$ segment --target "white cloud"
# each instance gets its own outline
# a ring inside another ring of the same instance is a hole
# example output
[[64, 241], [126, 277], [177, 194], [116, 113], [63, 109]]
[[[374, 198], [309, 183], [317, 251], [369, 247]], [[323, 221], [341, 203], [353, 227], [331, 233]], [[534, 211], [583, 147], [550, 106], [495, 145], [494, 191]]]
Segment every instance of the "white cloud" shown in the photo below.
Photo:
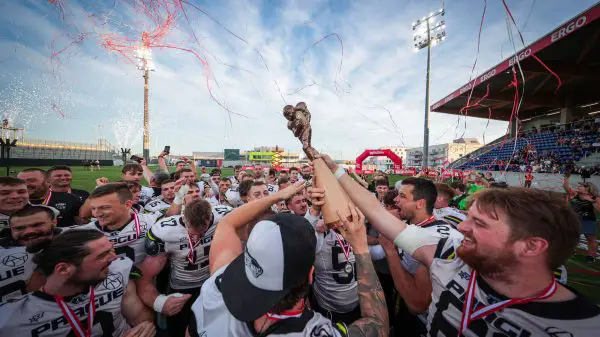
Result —
[[[395, 1], [368, 2], [357, 1], [344, 8], [332, 8], [326, 0], [284, 2], [265, 27], [263, 14], [254, 1], [221, 2], [215, 7], [202, 8], [248, 42], [242, 42], [193, 8], [185, 7], [191, 25], [179, 18], [179, 28], [172, 30], [166, 42], [193, 49], [208, 60], [214, 79], [208, 84], [217, 100], [232, 111], [249, 117], [231, 116], [209, 96], [203, 65], [191, 53], [170, 49], [153, 50], [157, 68], [151, 75], [151, 151], [155, 153], [168, 143], [174, 153], [188, 154], [194, 151], [215, 151], [227, 147], [244, 149], [260, 145], [279, 146], [299, 150], [299, 143], [287, 129], [281, 110], [285, 103], [307, 102], [313, 117], [313, 143], [320, 149], [349, 160], [365, 148], [404, 143], [408, 146], [422, 145], [425, 54], [412, 52], [410, 22], [433, 9], [417, 1], [402, 5]], [[82, 45], [74, 45], [61, 59], [60, 76], [71, 90], [68, 119], [60, 120], [31, 121], [30, 130], [37, 136], [65, 139], [65, 130], [76, 141], [94, 142], [96, 125], [103, 124], [105, 136], [115, 142], [115, 137], [109, 134], [111, 123], [119, 114], [119, 102], [133, 102], [141, 108], [143, 81], [135, 67], [115, 55], [108, 56], [92, 34]], [[431, 103], [465, 83], [470, 74], [481, 7], [475, 4], [468, 20], [448, 7], [450, 39], [433, 50]], [[36, 4], [38, 13], [23, 6], [10, 5], [23, 19], [12, 28], [21, 32], [20, 47], [2, 64], [48, 71], [49, 45], [56, 38], [64, 44], [68, 40], [61, 35], [65, 28], [57, 19], [53, 9]], [[482, 137], [487, 120], [469, 119], [465, 131], [463, 120], [456, 128], [457, 116], [432, 113], [430, 143], [448, 142], [465, 132], [465, 136]], [[483, 70], [500, 61], [500, 50], [506, 38], [503, 16], [488, 14], [490, 18], [484, 27], [478, 70]], [[80, 16], [80, 7], [67, 2], [70, 23], [89, 27], [91, 23]], [[486, 140], [490, 141], [506, 132], [506, 123], [491, 121], [486, 133]], [[342, 72], [338, 73], [341, 52], [339, 42], [333, 36], [312, 47], [315, 41], [331, 32], [342, 36], [344, 51]], [[124, 24], [115, 25], [117, 15], [113, 12], [107, 25], [100, 28], [104, 33], [111, 28], [122, 31], [131, 30]], [[119, 15], [128, 19], [127, 25], [141, 25], [140, 20], [129, 9]], [[539, 33], [541, 16], [532, 15], [527, 29]], [[530, 7], [523, 5], [514, 11], [524, 18]], [[3, 54], [11, 43], [1, 43], [0, 50]], [[192, 39], [190, 28], [195, 32], [200, 44]], [[388, 111], [399, 127], [392, 126]], [[47, 44], [32, 43], [42, 38]], [[3, 67], [2, 71], [11, 75], [11, 70]], [[41, 33], [35, 38], [30, 36], [33, 32]], [[268, 70], [256, 50], [260, 51]]]

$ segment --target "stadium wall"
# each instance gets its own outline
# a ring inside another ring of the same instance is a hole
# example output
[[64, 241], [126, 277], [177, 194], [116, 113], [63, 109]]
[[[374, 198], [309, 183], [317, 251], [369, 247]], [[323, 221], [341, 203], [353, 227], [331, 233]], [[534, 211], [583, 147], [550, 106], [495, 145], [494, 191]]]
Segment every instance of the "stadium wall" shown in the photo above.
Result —
[[[542, 173], [533, 173], [534, 179], [532, 183], [532, 187], [535, 188], [549, 191], [560, 192], [564, 192], [562, 185], [564, 176], [560, 174]], [[491, 173], [496, 181], [505, 181], [509, 186], [516, 187], [522, 187], [524, 184], [524, 173], [510, 172], [502, 172], [492, 171]], [[580, 175], [572, 175], [569, 180], [571, 186], [573, 187], [578, 183], [583, 182]], [[585, 181], [595, 184], [598, 187], [600, 187], [600, 176], [593, 176]]]
[[[43, 159], [21, 158], [10, 158], [10, 166], [23, 166], [27, 167], [46, 166], [63, 165], [67, 165], [72, 167], [83, 166], [83, 161], [75, 159]], [[113, 160], [100, 160], [100, 166], [113, 166]], [[6, 160], [0, 160], [0, 166], [6, 166]]]

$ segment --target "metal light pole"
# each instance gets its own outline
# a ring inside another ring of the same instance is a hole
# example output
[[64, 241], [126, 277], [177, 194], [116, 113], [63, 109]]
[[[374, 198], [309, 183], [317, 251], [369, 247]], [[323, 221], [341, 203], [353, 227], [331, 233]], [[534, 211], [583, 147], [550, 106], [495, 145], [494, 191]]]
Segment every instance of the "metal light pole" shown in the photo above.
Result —
[[155, 69], [152, 59], [151, 50], [148, 46], [148, 36], [146, 32], [142, 34], [142, 39], [143, 43], [136, 52], [136, 57], [138, 60], [137, 68], [143, 71], [144, 85], [144, 105], [143, 128], [143, 156], [146, 162], [150, 162], [149, 153], [150, 136], [149, 135], [149, 109], [148, 105], [149, 83], [149, 72]]
[[423, 152], [422, 167], [427, 168], [429, 163], [428, 159], [429, 153], [429, 114], [430, 110], [429, 105], [430, 75], [431, 47], [446, 39], [445, 22], [443, 19], [435, 24], [436, 15], [444, 16], [445, 12], [444, 9], [439, 9], [438, 11], [430, 13], [428, 16], [416, 21], [411, 25], [414, 32], [414, 39], [413, 37], [415, 51], [419, 51], [420, 49], [427, 48], [427, 62], [426, 73], [425, 96], [424, 133], [424, 139]]

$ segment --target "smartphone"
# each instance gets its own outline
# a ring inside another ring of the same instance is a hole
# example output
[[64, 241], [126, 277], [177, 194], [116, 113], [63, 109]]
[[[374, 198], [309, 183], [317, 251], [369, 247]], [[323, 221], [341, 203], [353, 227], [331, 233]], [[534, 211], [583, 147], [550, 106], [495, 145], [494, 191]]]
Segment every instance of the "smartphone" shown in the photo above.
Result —
[[168, 146], [165, 146], [163, 152], [164, 152], [168, 154], [170, 153], [170, 146], [166, 145]]
[[129, 158], [133, 161], [135, 161], [139, 163], [144, 159], [140, 157], [135, 155], [133, 155]]

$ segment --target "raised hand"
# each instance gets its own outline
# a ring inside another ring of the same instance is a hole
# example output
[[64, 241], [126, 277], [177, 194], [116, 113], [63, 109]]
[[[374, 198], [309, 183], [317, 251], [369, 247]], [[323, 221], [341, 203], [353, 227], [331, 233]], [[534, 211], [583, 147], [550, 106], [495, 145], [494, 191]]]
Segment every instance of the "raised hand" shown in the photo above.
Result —
[[344, 238], [352, 247], [356, 254], [368, 253], [368, 247], [367, 236], [365, 226], [365, 217], [359, 209], [352, 205], [348, 205], [351, 215], [351, 219], [346, 219], [341, 215], [339, 211], [336, 211], [341, 222], [339, 228], [341, 234]]
[[109, 184], [109, 179], [105, 177], [101, 177], [101, 178], [96, 179], [96, 186], [98, 187], [103, 186], [107, 184]]

